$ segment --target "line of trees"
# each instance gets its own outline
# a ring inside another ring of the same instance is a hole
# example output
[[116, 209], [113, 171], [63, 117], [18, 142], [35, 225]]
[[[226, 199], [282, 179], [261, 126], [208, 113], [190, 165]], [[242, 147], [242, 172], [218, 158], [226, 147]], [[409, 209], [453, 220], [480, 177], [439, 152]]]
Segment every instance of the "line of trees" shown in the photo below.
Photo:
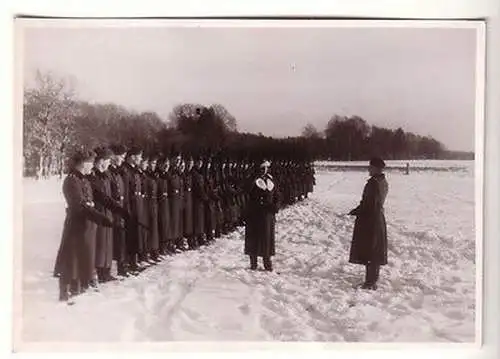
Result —
[[136, 112], [115, 104], [101, 104], [82, 101], [77, 98], [74, 86], [68, 79], [58, 77], [54, 74], [37, 72], [34, 86], [24, 89], [23, 114], [23, 149], [24, 171], [25, 176], [45, 177], [56, 174], [63, 175], [67, 154], [80, 146], [92, 147], [113, 143], [142, 146], [145, 150], [169, 151], [173, 149], [215, 152], [229, 150], [236, 156], [243, 158], [257, 151], [264, 155], [294, 156], [310, 159], [360, 160], [376, 154], [388, 159], [411, 158], [441, 158], [446, 150], [437, 140], [405, 132], [401, 129], [393, 130], [369, 125], [358, 116], [348, 117], [333, 116], [323, 131], [319, 131], [311, 124], [306, 125], [301, 136], [276, 139], [259, 134], [243, 133], [238, 132], [236, 119], [222, 104], [214, 104], [208, 107], [195, 103], [178, 105], [173, 108], [167, 120], [162, 119], [156, 112]]
[[365, 120], [358, 116], [349, 117], [334, 115], [327, 124], [324, 130], [320, 131], [310, 123], [303, 128], [302, 137], [307, 138], [308, 149], [314, 158], [348, 161], [353, 160], [366, 160], [375, 154], [386, 159], [442, 159], [449, 153], [442, 143], [429, 136], [422, 136], [409, 132], [405, 132], [401, 127], [395, 130], [369, 125]]

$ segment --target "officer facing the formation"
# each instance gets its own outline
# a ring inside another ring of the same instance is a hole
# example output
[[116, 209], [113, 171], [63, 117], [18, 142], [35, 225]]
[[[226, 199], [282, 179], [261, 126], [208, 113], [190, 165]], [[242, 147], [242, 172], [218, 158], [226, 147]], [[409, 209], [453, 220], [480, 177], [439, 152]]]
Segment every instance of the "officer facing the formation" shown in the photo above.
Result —
[[374, 290], [377, 288], [376, 283], [379, 277], [380, 265], [387, 265], [387, 232], [383, 206], [388, 192], [388, 184], [383, 171], [385, 164], [383, 160], [379, 158], [372, 158], [369, 163], [369, 171], [370, 177], [365, 185], [361, 201], [358, 207], [352, 210], [349, 214], [356, 217], [349, 260], [350, 263], [366, 265], [366, 274], [365, 281], [361, 287], [363, 289], [370, 289]]
[[265, 270], [272, 271], [272, 266], [271, 257], [275, 255], [275, 216], [278, 211], [278, 190], [273, 178], [269, 172], [270, 162], [265, 159], [260, 166], [260, 173], [254, 177], [249, 185], [249, 201], [245, 210], [245, 220], [246, 224], [244, 253], [250, 256], [250, 268], [253, 270], [257, 269], [257, 258], [262, 256]]

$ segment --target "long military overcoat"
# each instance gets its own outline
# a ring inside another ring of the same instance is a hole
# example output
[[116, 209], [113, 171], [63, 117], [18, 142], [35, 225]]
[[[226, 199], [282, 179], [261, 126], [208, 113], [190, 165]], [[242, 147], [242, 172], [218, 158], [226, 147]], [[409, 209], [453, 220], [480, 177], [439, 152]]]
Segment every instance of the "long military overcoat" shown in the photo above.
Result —
[[142, 198], [142, 184], [140, 175], [136, 168], [127, 163], [124, 163], [122, 174], [126, 191], [125, 200], [125, 206], [131, 216], [136, 221], [127, 221], [126, 226], [126, 234], [127, 250], [129, 251], [129, 255], [137, 255], [142, 247], [142, 230], [137, 221], [143, 217], [143, 212], [144, 210]]
[[169, 199], [170, 201], [169, 192], [169, 185], [170, 177], [168, 173], [161, 173], [158, 178], [159, 212], [159, 234], [161, 243], [169, 243], [173, 238], [171, 227], [171, 217]]
[[364, 188], [361, 203], [350, 213], [356, 215], [349, 260], [350, 263], [365, 265], [371, 263], [382, 265], [387, 264], [387, 230], [383, 207], [388, 191], [388, 184], [383, 173], [371, 177], [367, 182]]
[[216, 228], [217, 223], [216, 212], [216, 206], [219, 201], [219, 198], [216, 189], [214, 180], [210, 172], [206, 170], [205, 175], [206, 192], [208, 199], [205, 208], [205, 233], [208, 235], [212, 235]]
[[[125, 186], [121, 172], [121, 168], [110, 166], [109, 173], [111, 184], [111, 196], [120, 206], [125, 207]], [[113, 230], [113, 257], [117, 262], [121, 263], [125, 262], [127, 258], [126, 235], [124, 228], [115, 228]], [[124, 219], [118, 214], [114, 214], [113, 218], [114, 222], [121, 223], [123, 226], [125, 223]]]
[[92, 187], [89, 181], [83, 174], [76, 170], [72, 170], [65, 179], [63, 183], [63, 194], [67, 203], [66, 216], [63, 228], [61, 241], [54, 267], [54, 276], [59, 277], [67, 283], [70, 280], [90, 281], [95, 275], [95, 256], [96, 234], [97, 224], [104, 225], [111, 227], [112, 223], [106, 216], [95, 209]]
[[206, 192], [206, 188], [205, 181], [203, 175], [199, 171], [195, 170], [193, 173], [193, 233], [195, 236], [199, 236], [205, 233], [205, 206], [208, 201], [208, 197]]
[[[107, 172], [100, 172], [99, 170], [95, 169], [89, 177], [93, 190], [93, 194], [95, 201], [95, 208], [102, 213], [111, 221], [113, 221], [113, 213], [110, 208], [105, 205], [105, 198], [111, 199], [112, 195], [110, 178]], [[98, 268], [111, 268], [113, 257], [113, 228], [99, 224], [96, 231], [96, 239], [95, 266]], [[101, 197], [101, 201], [97, 200]]]
[[171, 234], [173, 239], [178, 239], [183, 237], [182, 215], [183, 213], [183, 182], [181, 177], [179, 173], [174, 171], [171, 174], [169, 178], [169, 194], [170, 216]]
[[249, 185], [249, 200], [245, 209], [245, 240], [244, 253], [251, 256], [255, 256], [270, 257], [275, 255], [275, 229], [276, 213], [278, 212], [279, 200], [277, 185], [271, 175], [268, 174], [263, 176], [256, 176]]
[[144, 180], [145, 188], [145, 193], [146, 207], [148, 214], [147, 218], [148, 220], [147, 224], [149, 229], [148, 234], [148, 250], [156, 251], [159, 250], [160, 243], [159, 228], [159, 202], [158, 177], [156, 173], [150, 172], [146, 172]]
[[183, 223], [183, 233], [186, 238], [193, 236], [194, 232], [194, 221], [193, 214], [194, 216], [193, 207], [193, 172], [189, 171], [184, 173], [182, 177], [184, 191], [183, 192], [183, 208], [182, 212], [183, 218], [182, 225]]

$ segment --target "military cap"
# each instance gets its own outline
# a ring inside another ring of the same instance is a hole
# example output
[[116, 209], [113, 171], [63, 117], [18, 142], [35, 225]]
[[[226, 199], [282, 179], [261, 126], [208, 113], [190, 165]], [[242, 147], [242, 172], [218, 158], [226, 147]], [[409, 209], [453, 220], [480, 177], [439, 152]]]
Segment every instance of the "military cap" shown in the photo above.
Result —
[[385, 168], [385, 163], [381, 158], [377, 157], [374, 157], [370, 159], [369, 165], [377, 168], [381, 169]]
[[95, 159], [96, 161], [110, 159], [113, 154], [113, 153], [109, 148], [105, 147], [99, 147], [95, 149], [94, 150], [94, 151], [96, 155]]
[[159, 154], [155, 151], [148, 151], [143, 154], [143, 159], [151, 161], [156, 161], [160, 158]]
[[93, 161], [95, 157], [95, 153], [93, 151], [86, 149], [80, 149], [75, 151], [70, 155], [69, 161], [72, 166], [76, 166], [80, 164], [85, 162], [89, 162]]
[[128, 150], [127, 155], [138, 155], [143, 153], [142, 149], [140, 147], [136, 146], [133, 146]]
[[115, 154], [113, 155], [122, 155], [126, 153], [127, 151], [125, 146], [117, 144], [110, 146], [110, 150]]

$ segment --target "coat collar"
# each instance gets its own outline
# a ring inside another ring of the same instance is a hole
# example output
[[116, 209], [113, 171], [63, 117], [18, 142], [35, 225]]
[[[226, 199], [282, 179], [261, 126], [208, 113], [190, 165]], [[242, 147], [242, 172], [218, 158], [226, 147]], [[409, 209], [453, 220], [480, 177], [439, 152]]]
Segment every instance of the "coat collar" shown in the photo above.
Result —
[[85, 178], [85, 175], [76, 169], [72, 169], [69, 173], [70, 176], [73, 176], [79, 178]]

